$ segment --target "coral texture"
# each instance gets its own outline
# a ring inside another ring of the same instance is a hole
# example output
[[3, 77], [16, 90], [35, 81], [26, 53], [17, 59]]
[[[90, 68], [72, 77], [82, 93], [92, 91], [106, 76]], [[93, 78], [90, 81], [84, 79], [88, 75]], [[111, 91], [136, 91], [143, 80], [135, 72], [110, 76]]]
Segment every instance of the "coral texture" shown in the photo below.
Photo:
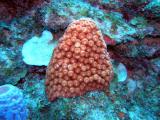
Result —
[[51, 60], [47, 70], [46, 81], [46, 92], [50, 101], [52, 101], [59, 97], [70, 97], [79, 96], [84, 94], [89, 91], [96, 90], [103, 90], [107, 91], [110, 80], [111, 81], [113, 74], [112, 66], [110, 60], [109, 56], [106, 49], [106, 45], [103, 39], [101, 32], [96, 25], [91, 19], [83, 18], [84, 19], [76, 20], [70, 24], [65, 32], [58, 45], [55, 49]]
[[8, 84], [0, 86], [0, 120], [26, 120], [28, 115], [28, 114], [25, 102], [24, 101], [23, 94], [21, 90], [14, 86], [10, 84]]

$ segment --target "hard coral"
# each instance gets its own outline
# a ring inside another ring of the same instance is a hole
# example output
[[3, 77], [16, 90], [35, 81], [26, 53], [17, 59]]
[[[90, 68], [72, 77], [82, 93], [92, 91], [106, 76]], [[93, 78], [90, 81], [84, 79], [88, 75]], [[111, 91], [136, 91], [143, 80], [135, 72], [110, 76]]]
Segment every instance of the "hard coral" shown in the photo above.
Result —
[[60, 40], [59, 44], [55, 50], [47, 70], [46, 88], [46, 92], [50, 101], [52, 101], [59, 97], [70, 97], [79, 96], [84, 94], [89, 91], [96, 90], [107, 90], [108, 85], [112, 78], [113, 74], [112, 66], [110, 60], [109, 56], [106, 50], [106, 45], [103, 39], [101, 32], [96, 25], [91, 19], [81, 19], [75, 21], [69, 25], [63, 36]]

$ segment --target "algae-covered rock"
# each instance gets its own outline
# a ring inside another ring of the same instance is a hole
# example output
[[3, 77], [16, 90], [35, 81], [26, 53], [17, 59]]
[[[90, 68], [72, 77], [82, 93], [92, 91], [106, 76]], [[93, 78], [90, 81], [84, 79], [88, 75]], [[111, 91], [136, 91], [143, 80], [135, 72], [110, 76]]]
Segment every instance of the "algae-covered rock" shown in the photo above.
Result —
[[158, 0], [152, 0], [145, 6], [144, 10], [151, 12], [154, 16], [154, 17], [158, 17], [159, 19], [160, 15], [160, 1]]
[[106, 13], [106, 12], [102, 10], [97, 7], [95, 7], [88, 3], [81, 0], [71, 0], [67, 1], [61, 0], [63, 1], [59, 2], [55, 0], [54, 2], [53, 0], [51, 5], [53, 10], [53, 11], [57, 13], [60, 17], [61, 16], [72, 19], [78, 19], [84, 17], [89, 17], [96, 21], [98, 25], [104, 34], [107, 35], [113, 39], [116, 43], [120, 43], [126, 41], [130, 41], [134, 39], [132, 38], [127, 40], [126, 37], [130, 36], [136, 33], [136, 28], [131, 26], [123, 19], [123, 15], [121, 13], [117, 12], [110, 12]]
[[84, 120], [106, 120], [107, 116], [106, 117], [105, 112], [99, 109], [94, 109], [96, 110], [90, 110], [90, 111], [84, 118]]
[[[48, 113], [45, 113], [50, 111], [47, 111], [43, 113], [44, 109], [49, 109], [49, 106], [47, 105], [50, 105], [46, 97], [45, 98], [45, 93], [44, 80], [40, 80], [35, 77], [32, 79], [28, 79], [27, 77], [27, 81], [23, 84], [22, 89], [23, 87], [24, 99], [28, 108], [30, 109], [29, 114], [29, 118], [36, 119], [40, 119], [41, 117], [40, 113], [41, 114], [44, 115]], [[45, 120], [45, 118], [43, 119]]]
[[0, 48], [0, 80], [1, 78], [0, 83], [0, 85], [7, 84], [5, 83], [16, 85], [19, 80], [25, 76], [27, 72], [27, 68], [26, 67], [23, 63], [22, 59], [21, 58], [20, 52], [19, 49], [21, 48], [6, 48], [2, 46]]

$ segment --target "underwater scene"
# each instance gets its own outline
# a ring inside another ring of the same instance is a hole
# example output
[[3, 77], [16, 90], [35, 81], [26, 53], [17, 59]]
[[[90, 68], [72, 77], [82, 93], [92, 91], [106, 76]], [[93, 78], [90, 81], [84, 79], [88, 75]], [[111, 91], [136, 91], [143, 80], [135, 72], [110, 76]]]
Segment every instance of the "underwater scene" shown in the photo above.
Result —
[[160, 120], [160, 0], [0, 0], [0, 120]]

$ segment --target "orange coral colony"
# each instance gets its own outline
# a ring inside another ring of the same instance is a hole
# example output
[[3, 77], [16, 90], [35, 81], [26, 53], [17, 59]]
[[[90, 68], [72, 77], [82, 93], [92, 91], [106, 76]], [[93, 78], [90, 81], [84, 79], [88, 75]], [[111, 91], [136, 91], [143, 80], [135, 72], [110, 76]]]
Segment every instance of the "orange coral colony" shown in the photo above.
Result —
[[102, 35], [100, 31], [96, 25], [95, 22], [90, 19], [79, 19], [81, 20], [76, 20], [69, 25], [63, 36], [60, 40], [58, 45], [55, 49], [49, 65], [47, 70], [46, 81], [46, 92], [50, 101], [52, 101], [60, 97], [70, 97], [79, 96], [84, 94], [89, 91], [98, 90], [102, 90], [106, 91], [108, 88], [109, 82], [111, 81], [113, 74], [112, 66], [110, 60], [109, 56], [106, 49], [106, 45], [103, 39]]

